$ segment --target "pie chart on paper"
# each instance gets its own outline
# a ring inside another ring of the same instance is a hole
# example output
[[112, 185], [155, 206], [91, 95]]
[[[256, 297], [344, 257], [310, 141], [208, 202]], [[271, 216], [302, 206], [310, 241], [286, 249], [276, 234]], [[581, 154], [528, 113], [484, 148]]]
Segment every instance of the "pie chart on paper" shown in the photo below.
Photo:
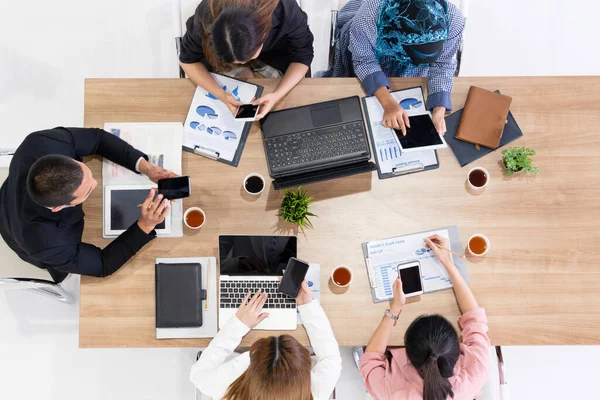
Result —
[[219, 117], [215, 110], [208, 106], [204, 105], [201, 105], [197, 107], [196, 111], [199, 116], [204, 117], [211, 119], [215, 119]]

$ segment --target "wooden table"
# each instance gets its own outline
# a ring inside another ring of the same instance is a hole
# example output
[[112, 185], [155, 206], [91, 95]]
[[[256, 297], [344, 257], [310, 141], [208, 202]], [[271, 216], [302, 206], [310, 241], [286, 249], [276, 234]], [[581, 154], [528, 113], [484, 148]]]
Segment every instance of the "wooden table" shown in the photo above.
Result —
[[[440, 169], [379, 181], [376, 172], [305, 186], [315, 199], [312, 209], [319, 217], [313, 219], [314, 228], [301, 233], [278, 218], [277, 212], [283, 193], [271, 188], [257, 199], [246, 196], [241, 187], [243, 177], [251, 171], [269, 176], [258, 123], [253, 126], [238, 169], [184, 152], [183, 172], [192, 176], [194, 197], [184, 200], [184, 207], [201, 206], [207, 213], [207, 224], [198, 232], [185, 231], [183, 238], [154, 240], [118, 272], [105, 279], [81, 277], [80, 347], [204, 347], [208, 339], [155, 340], [154, 262], [157, 257], [216, 256], [218, 234], [299, 234], [299, 257], [321, 265], [322, 303], [341, 346], [366, 345], [388, 304], [372, 302], [360, 244], [367, 241], [458, 224], [463, 245], [473, 233], [484, 232], [491, 240], [491, 253], [481, 261], [469, 260], [468, 267], [472, 288], [480, 304], [487, 309], [492, 343], [498, 345], [600, 344], [600, 231], [600, 77], [512, 77], [508, 78], [457, 78], [452, 96], [455, 109], [463, 107], [470, 85], [499, 90], [513, 97], [511, 109], [525, 135], [514, 144], [535, 148], [534, 164], [541, 168], [537, 176], [503, 178], [499, 150], [472, 164], [484, 166], [491, 174], [491, 182], [483, 194], [475, 197], [464, 188], [468, 168], [461, 169], [450, 149], [439, 150]], [[87, 79], [85, 87], [85, 127], [103, 127], [105, 122], [184, 121], [194, 89], [193, 83], [182, 79]], [[285, 108], [354, 95], [365, 95], [356, 79], [305, 79], [277, 108]], [[419, 302], [406, 306], [389, 344], [401, 346], [406, 328], [417, 315], [439, 313], [456, 322], [459, 313], [452, 290], [422, 296]], [[103, 247], [110, 241], [102, 239], [101, 190], [96, 190], [85, 204], [86, 220], [84, 240]], [[333, 268], [342, 263], [352, 267], [356, 278], [346, 293], [334, 293], [327, 281]], [[393, 90], [426, 84], [425, 79], [391, 79]], [[274, 332], [253, 331], [244, 340], [245, 345]], [[269, 93], [275, 88], [276, 80], [256, 80]], [[89, 162], [97, 179], [101, 178], [99, 159]], [[293, 333], [302, 343], [307, 344], [304, 328]]]

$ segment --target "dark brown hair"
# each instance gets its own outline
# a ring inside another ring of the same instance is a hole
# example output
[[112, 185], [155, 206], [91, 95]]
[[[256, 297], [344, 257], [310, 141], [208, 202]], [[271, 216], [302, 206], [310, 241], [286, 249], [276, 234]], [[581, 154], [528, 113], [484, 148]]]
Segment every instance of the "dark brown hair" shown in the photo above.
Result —
[[72, 158], [62, 155], [53, 154], [44, 156], [36, 160], [30, 168], [27, 178], [26, 184], [28, 193], [32, 200], [39, 205], [46, 207], [56, 207], [66, 205], [76, 198], [74, 193], [83, 182], [84, 174], [81, 166]]
[[278, 337], [273, 336], [256, 341], [250, 348], [250, 364], [247, 370], [229, 386], [224, 398], [228, 400], [312, 400], [311, 387], [311, 376], [312, 362], [309, 351], [290, 335], [283, 335]]
[[407, 355], [411, 363], [418, 371], [424, 380], [423, 395], [423, 400], [445, 400], [449, 396], [454, 397], [451, 384], [448, 379], [453, 376], [455, 367], [460, 354], [460, 345], [457, 332], [449, 321], [440, 315], [420, 316], [412, 322], [405, 334], [405, 343]]
[[195, 25], [201, 27], [199, 32], [201, 36], [204, 55], [209, 64], [218, 72], [230, 70], [234, 62], [246, 62], [257, 52], [268, 36], [271, 29], [272, 15], [280, 0], [205, 0], [208, 4], [208, 15], [199, 15], [205, 11], [201, 4], [197, 9], [195, 15]]

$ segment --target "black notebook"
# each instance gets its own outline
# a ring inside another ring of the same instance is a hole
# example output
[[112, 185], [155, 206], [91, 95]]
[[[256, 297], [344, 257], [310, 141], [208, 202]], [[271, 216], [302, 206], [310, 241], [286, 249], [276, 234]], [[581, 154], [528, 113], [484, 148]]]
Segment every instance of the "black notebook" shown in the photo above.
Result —
[[[463, 110], [462, 109], [453, 113], [445, 118], [447, 131], [444, 137], [447, 143], [451, 148], [459, 163], [462, 167], [496, 150], [480, 146], [479, 151], [474, 144], [457, 139], [455, 138]], [[517, 139], [523, 135], [521, 130], [511, 112], [509, 111], [506, 124], [498, 148], [499, 148]]]
[[156, 267], [156, 328], [179, 328], [202, 327], [202, 300], [206, 300], [206, 291], [202, 289], [202, 267], [200, 263], [178, 264], [168, 264], [158, 263]]

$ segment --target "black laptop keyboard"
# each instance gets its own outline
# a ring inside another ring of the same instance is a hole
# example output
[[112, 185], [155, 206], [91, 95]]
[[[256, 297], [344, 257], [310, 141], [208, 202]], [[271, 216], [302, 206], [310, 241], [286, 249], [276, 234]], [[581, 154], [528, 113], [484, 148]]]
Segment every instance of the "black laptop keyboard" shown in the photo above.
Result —
[[278, 290], [279, 282], [273, 281], [222, 281], [220, 284], [220, 308], [238, 308], [247, 292], [251, 292], [253, 296], [260, 288], [267, 293], [268, 297], [266, 302], [264, 308], [269, 309], [296, 309], [296, 304], [295, 299], [279, 292]]
[[265, 139], [266, 152], [272, 172], [295, 166], [305, 166], [318, 165], [324, 160], [333, 162], [354, 159], [369, 153], [369, 148], [362, 122], [355, 122], [337, 126], [291, 134]]

